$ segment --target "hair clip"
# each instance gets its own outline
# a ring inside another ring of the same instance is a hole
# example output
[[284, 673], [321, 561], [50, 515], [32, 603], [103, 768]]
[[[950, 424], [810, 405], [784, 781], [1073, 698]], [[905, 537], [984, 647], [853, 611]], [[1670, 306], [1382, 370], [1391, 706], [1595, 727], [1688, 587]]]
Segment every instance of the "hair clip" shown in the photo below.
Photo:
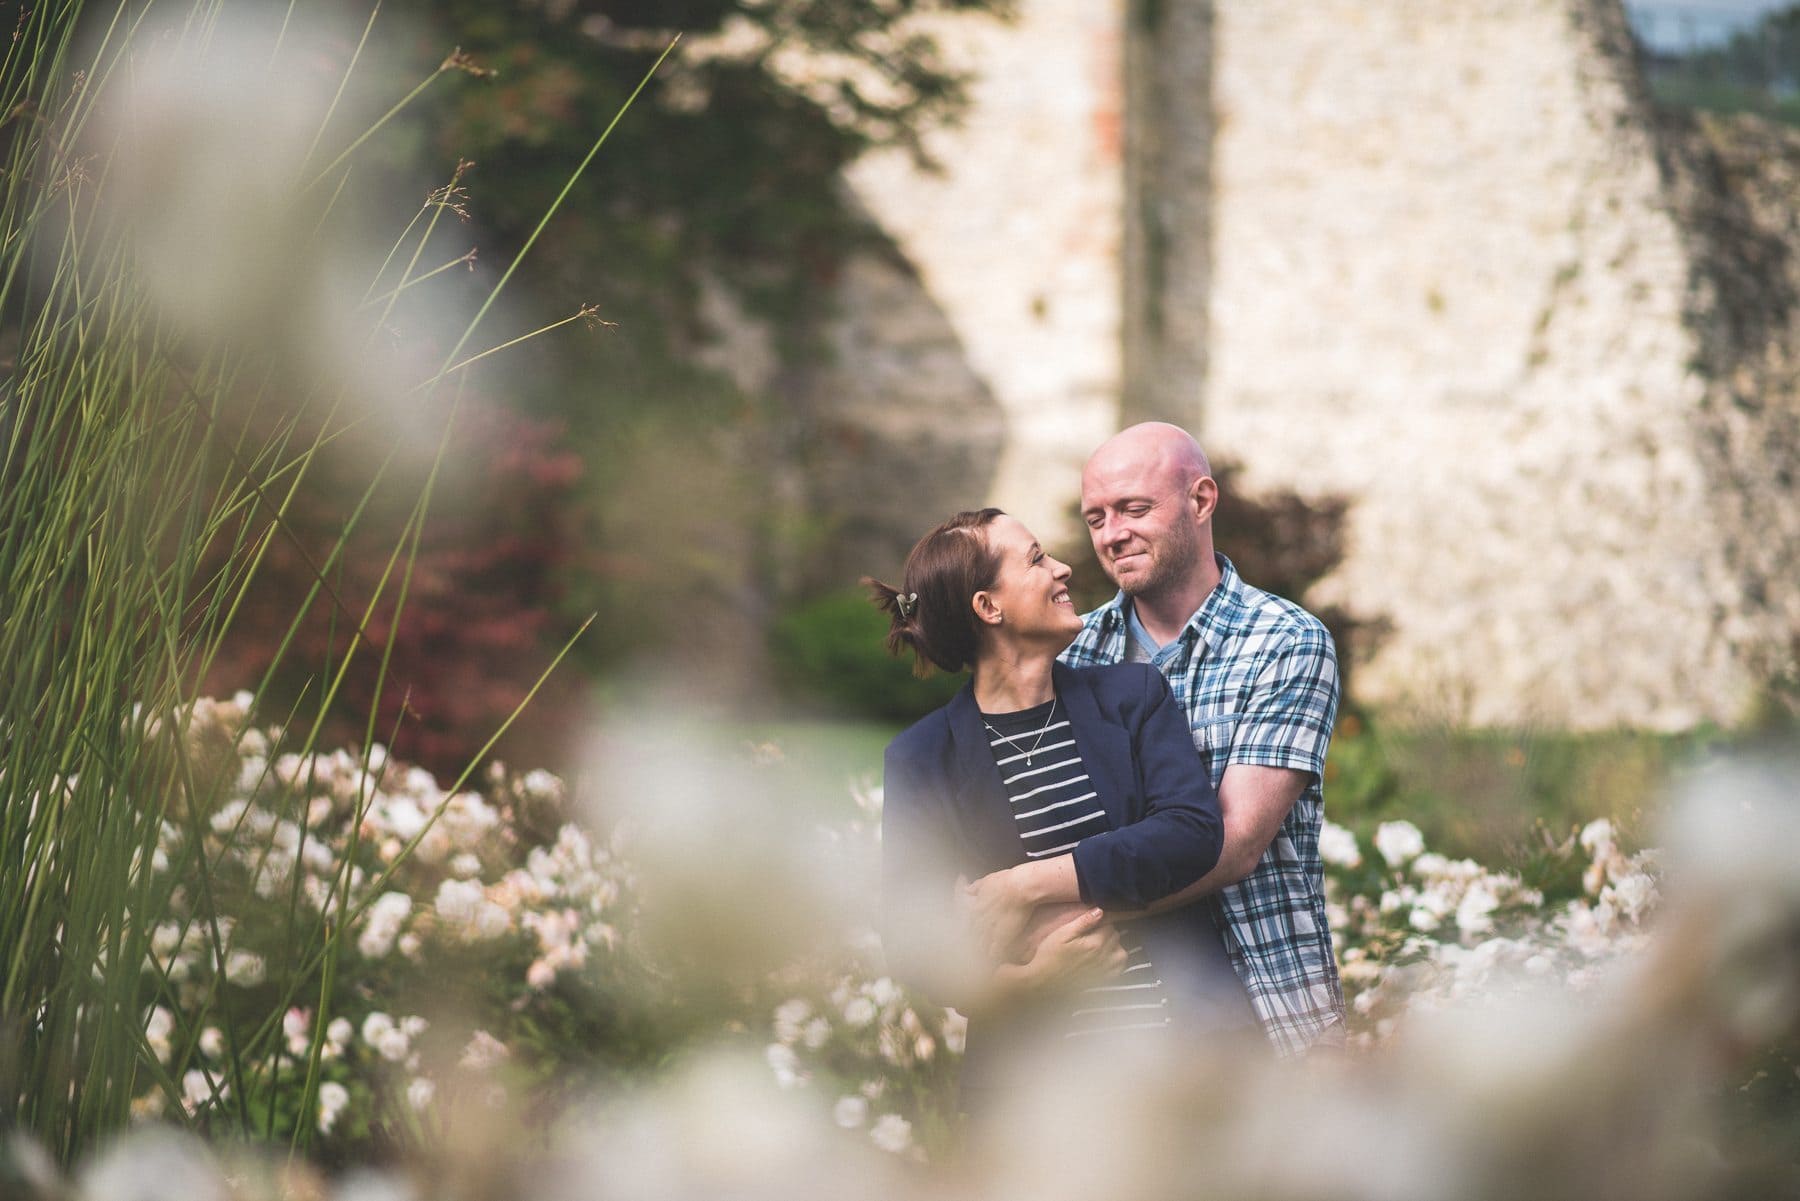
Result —
[[918, 601], [917, 592], [906, 594], [896, 593], [895, 599], [897, 608], [902, 618], [910, 618], [917, 609]]

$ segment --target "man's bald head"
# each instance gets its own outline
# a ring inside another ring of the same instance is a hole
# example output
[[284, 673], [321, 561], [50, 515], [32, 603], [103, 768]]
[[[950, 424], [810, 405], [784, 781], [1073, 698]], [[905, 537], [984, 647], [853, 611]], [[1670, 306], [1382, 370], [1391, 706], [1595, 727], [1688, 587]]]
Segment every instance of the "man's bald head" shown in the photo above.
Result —
[[1083, 472], [1084, 492], [1090, 474], [1115, 477], [1125, 474], [1146, 483], [1160, 484], [1186, 491], [1198, 478], [1211, 476], [1210, 465], [1199, 443], [1184, 429], [1165, 422], [1146, 422], [1128, 427], [1101, 444], [1090, 457]]

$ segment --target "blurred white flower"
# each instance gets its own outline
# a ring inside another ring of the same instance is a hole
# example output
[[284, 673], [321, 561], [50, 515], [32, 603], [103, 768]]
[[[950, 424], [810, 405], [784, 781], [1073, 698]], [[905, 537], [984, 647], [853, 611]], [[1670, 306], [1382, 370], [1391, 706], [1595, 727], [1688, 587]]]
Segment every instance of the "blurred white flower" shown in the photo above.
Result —
[[298, 1008], [290, 1008], [283, 1017], [283, 1031], [289, 1053], [297, 1058], [306, 1055], [310, 1050], [311, 1015], [309, 1010]]
[[1319, 842], [1319, 852], [1322, 860], [1327, 864], [1352, 868], [1359, 866], [1362, 862], [1360, 848], [1353, 832], [1326, 819], [1322, 824]]
[[765, 1049], [765, 1058], [777, 1081], [783, 1088], [792, 1087], [800, 1082], [797, 1057], [791, 1047], [781, 1043], [771, 1043]]
[[325, 1081], [318, 1088], [318, 1104], [317, 1127], [321, 1133], [330, 1133], [343, 1109], [347, 1106], [350, 1098], [347, 1088], [341, 1084], [333, 1081]]
[[265, 962], [260, 955], [244, 950], [233, 950], [227, 954], [225, 965], [225, 975], [228, 982], [236, 986], [248, 988], [257, 986], [263, 982], [265, 974]]
[[906, 1151], [912, 1146], [912, 1130], [910, 1122], [896, 1114], [889, 1113], [881, 1116], [870, 1129], [870, 1137], [876, 1146], [889, 1153], [898, 1154]]
[[873, 1000], [864, 996], [854, 997], [844, 1008], [843, 1015], [846, 1023], [855, 1028], [865, 1027], [875, 1020], [878, 1010]]
[[377, 1046], [383, 1036], [396, 1028], [391, 1016], [381, 1011], [373, 1011], [364, 1018], [360, 1032], [363, 1042], [372, 1048]]
[[422, 1112], [429, 1106], [435, 1095], [435, 1083], [426, 1077], [416, 1077], [409, 1082], [406, 1093], [408, 1102], [414, 1110]]
[[366, 958], [377, 959], [388, 954], [412, 910], [412, 898], [405, 892], [389, 891], [384, 893], [371, 905], [364, 918], [364, 924], [357, 941], [358, 952]]
[[215, 1091], [219, 1100], [223, 1100], [228, 1092], [228, 1084], [216, 1080], [204, 1069], [195, 1068], [185, 1072], [182, 1078], [182, 1094], [183, 1104], [189, 1114], [193, 1114], [214, 1102]]
[[175, 1027], [174, 1013], [160, 1005], [153, 1008], [147, 1017], [145, 1029], [146, 1040], [158, 1061], [167, 1065], [171, 1051], [170, 1039]]
[[1466, 891], [1456, 909], [1456, 923], [1464, 933], [1485, 933], [1493, 928], [1492, 914], [1499, 906], [1499, 900], [1489, 888], [1482, 884], [1476, 884]]
[[864, 1097], [853, 1095], [838, 1097], [833, 1109], [833, 1119], [838, 1126], [848, 1129], [860, 1128], [867, 1121], [868, 1103]]
[[1398, 868], [1411, 859], [1423, 853], [1425, 846], [1421, 831], [1409, 821], [1400, 820], [1380, 823], [1374, 837], [1376, 848], [1390, 868]]
[[803, 998], [792, 998], [778, 1005], [774, 1014], [773, 1027], [775, 1034], [781, 1042], [791, 1044], [799, 1039], [802, 1027], [812, 1015], [811, 1005]]
[[399, 1062], [406, 1059], [411, 1049], [411, 1040], [403, 1030], [397, 1027], [388, 1027], [374, 1042], [375, 1049], [381, 1057], [391, 1062]]
[[459, 1062], [460, 1067], [484, 1072], [506, 1060], [510, 1054], [508, 1048], [499, 1040], [484, 1030], [476, 1030], [463, 1050]]

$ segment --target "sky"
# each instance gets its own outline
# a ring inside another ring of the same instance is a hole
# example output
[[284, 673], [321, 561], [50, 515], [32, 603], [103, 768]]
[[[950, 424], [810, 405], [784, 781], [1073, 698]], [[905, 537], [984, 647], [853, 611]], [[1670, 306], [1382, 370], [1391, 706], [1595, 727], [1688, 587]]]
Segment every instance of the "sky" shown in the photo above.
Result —
[[1766, 13], [1795, 5], [1795, 0], [1625, 0], [1625, 6], [1639, 35], [1656, 50], [1678, 50], [1722, 41]]

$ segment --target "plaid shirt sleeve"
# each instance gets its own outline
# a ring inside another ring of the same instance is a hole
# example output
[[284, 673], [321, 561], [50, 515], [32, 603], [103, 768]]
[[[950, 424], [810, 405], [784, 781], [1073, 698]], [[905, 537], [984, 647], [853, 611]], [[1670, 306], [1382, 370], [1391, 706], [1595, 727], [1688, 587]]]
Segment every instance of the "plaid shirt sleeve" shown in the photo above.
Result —
[[1338, 671], [1332, 639], [1323, 626], [1315, 622], [1303, 626], [1272, 651], [1266, 663], [1260, 665], [1233, 737], [1227, 763], [1286, 768], [1311, 773], [1315, 784], [1322, 779], [1327, 749], [1338, 701]]

